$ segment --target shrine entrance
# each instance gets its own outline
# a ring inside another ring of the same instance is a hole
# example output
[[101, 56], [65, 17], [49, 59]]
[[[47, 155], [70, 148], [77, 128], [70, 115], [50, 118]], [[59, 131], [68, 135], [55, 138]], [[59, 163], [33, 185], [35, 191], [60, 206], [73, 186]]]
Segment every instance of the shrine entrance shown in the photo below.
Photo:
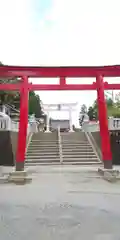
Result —
[[[120, 66], [114, 66], [92, 67], [34, 67], [12, 66], [0, 66], [0, 77], [5, 79], [6, 78], [12, 78], [17, 77], [21, 79], [20, 83], [12, 84], [0, 84], [0, 90], [4, 90], [11, 91], [16, 90], [20, 91], [20, 116], [19, 127], [18, 142], [16, 158], [16, 171], [23, 171], [24, 169], [25, 156], [26, 144], [27, 131], [28, 121], [28, 95], [29, 91], [40, 91], [44, 90], [45, 91], [67, 90], [96, 90], [97, 92], [98, 109], [99, 117], [101, 144], [102, 159], [104, 164], [104, 168], [108, 169], [112, 169], [112, 156], [110, 144], [110, 136], [108, 128], [107, 110], [105, 101], [104, 90], [111, 90], [120, 89], [120, 84], [110, 84], [103, 81], [103, 77], [116, 77], [120, 76]], [[35, 77], [44, 78], [59, 78], [59, 84], [33, 84], [28, 82], [28, 77], [33, 78], [31, 77], [37, 78]], [[66, 78], [81, 78], [79, 77], [86, 78], [95, 78], [95, 82], [91, 84], [66, 84]]]
[[[43, 104], [43, 108], [46, 113], [47, 121], [46, 132], [50, 132], [50, 128], [57, 129], [59, 125], [61, 131], [67, 129], [71, 132], [73, 132], [72, 117], [72, 112], [74, 111], [77, 104], [78, 103], [62, 103], [58, 104]], [[69, 119], [67, 120], [63, 119], [63, 120], [54, 119], [50, 121], [50, 112], [55, 112], [58, 111], [64, 111], [69, 113]]]

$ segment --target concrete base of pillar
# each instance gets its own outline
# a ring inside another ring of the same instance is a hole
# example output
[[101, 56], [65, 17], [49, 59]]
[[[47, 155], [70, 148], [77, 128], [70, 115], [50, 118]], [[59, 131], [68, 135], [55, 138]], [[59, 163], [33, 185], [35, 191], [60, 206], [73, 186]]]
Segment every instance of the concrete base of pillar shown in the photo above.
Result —
[[17, 184], [23, 184], [31, 182], [32, 178], [29, 177], [27, 172], [25, 171], [16, 171], [9, 173], [8, 180], [8, 182], [9, 182]]
[[51, 133], [51, 131], [47, 130], [43, 133]]
[[115, 182], [118, 178], [119, 180], [119, 174], [120, 172], [119, 171], [114, 169], [110, 169], [98, 168], [98, 173], [102, 176], [103, 176], [104, 179], [110, 182]]
[[74, 130], [69, 130], [69, 132], [74, 132]]
[[24, 171], [24, 164], [25, 162], [24, 161], [18, 162], [16, 160], [16, 167], [15, 165], [16, 171]]

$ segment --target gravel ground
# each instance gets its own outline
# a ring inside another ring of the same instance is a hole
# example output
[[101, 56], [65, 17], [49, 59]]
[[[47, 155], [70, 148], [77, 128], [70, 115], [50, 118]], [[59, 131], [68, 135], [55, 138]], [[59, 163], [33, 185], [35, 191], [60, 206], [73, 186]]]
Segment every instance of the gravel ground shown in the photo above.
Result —
[[91, 240], [98, 239], [103, 240], [120, 239], [120, 181], [113, 183], [109, 183], [98, 177], [97, 173], [91, 171], [88, 172], [84, 170], [81, 172], [79, 168], [69, 169], [70, 168], [56, 170], [58, 168], [50, 167], [46, 167], [37, 169], [31, 169], [33, 179], [31, 184], [24, 185], [0, 184], [0, 239], [3, 240], [59, 240], [69, 240], [82, 240], [87, 239]]

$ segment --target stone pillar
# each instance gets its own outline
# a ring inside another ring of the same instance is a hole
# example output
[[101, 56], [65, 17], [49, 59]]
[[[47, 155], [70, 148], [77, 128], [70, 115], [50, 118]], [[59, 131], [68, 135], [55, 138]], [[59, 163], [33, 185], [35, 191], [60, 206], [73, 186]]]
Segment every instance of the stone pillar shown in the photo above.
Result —
[[73, 132], [72, 119], [72, 107], [69, 107], [69, 118], [70, 128], [69, 132]]
[[49, 123], [50, 125], [49, 120], [49, 110], [47, 111], [46, 122], [46, 131], [44, 132], [50, 132], [50, 128]]
[[4, 104], [2, 107], [2, 111], [5, 115], [6, 113], [6, 106]]

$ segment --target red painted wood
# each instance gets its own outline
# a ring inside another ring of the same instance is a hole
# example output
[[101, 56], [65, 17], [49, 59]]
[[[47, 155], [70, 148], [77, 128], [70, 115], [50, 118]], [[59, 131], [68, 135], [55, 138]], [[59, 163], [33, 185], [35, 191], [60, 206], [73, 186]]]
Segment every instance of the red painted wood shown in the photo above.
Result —
[[8, 90], [12, 91], [16, 90], [14, 91], [19, 90], [21, 89], [21, 84], [0, 84], [0, 91], [4, 90]]
[[105, 98], [104, 94], [104, 90], [103, 77], [101, 76], [99, 76], [96, 78], [97, 92], [98, 107], [99, 119], [100, 132], [101, 140], [101, 144], [102, 156], [105, 168], [108, 166], [105, 161], [110, 161], [111, 163], [111, 164], [109, 163], [109, 167], [110, 165], [112, 169], [112, 157], [110, 142], [110, 136], [108, 127], [108, 123], [107, 110]]
[[[19, 127], [18, 144], [16, 160], [17, 163], [24, 162], [25, 157], [26, 139], [27, 134], [28, 114], [28, 92], [34, 90], [38, 91], [45, 90], [97, 90], [99, 113], [100, 130], [102, 149], [102, 153], [104, 164], [107, 162], [111, 163], [108, 165], [112, 167], [112, 157], [111, 153], [110, 144], [110, 138], [108, 128], [107, 113], [105, 99], [104, 94], [104, 90], [120, 89], [120, 84], [108, 84], [107, 82], [103, 83], [103, 78], [100, 76], [109, 77], [116, 77], [120, 76], [120, 65], [116, 66], [110, 66], [88, 67], [34, 67], [12, 66], [0, 66], [0, 77], [22, 77], [24, 81], [19, 84], [0, 84], [0, 90], [18, 90], [21, 92], [20, 107], [20, 122]], [[37, 77], [60, 78], [60, 84], [34, 84], [28, 83], [28, 77]], [[72, 78], [81, 77], [95, 77], [98, 76], [96, 79], [96, 83], [90, 84], [85, 84], [85, 80], [81, 79], [82, 84], [66, 84], [66, 77]]]
[[55, 90], [53, 91], [58, 90], [63, 90], [61, 91], [66, 90], [96, 90], [96, 86], [93, 84], [94, 85], [90, 84], [71, 84], [67, 85], [66, 83], [66, 85], [62, 84], [61, 85], [57, 84], [53, 85], [54, 84], [34, 84], [29, 87], [29, 88], [32, 92], [32, 90], [35, 91], [40, 91]]
[[15, 66], [0, 66], [0, 77], [18, 77], [22, 76], [35, 77], [64, 77], [95, 77], [98, 75], [102, 75], [105, 77], [113, 77], [120, 76], [120, 65], [111, 66], [102, 66], [80, 67], [76, 66], [78, 67], [73, 66], [67, 67], [59, 66], [61, 67], [39, 67]]
[[[61, 85], [59, 84], [30, 84], [32, 83], [28, 84], [28, 90], [32, 91], [36, 90], [40, 91], [59, 90], [96, 90], [96, 83], [90, 84], [66, 84], [66, 85], [62, 83]], [[0, 84], [0, 91], [4, 90], [8, 90], [13, 91], [20, 90], [22, 85], [20, 84]], [[120, 90], [120, 84], [110, 84], [106, 82], [104, 84], [104, 89], [107, 90]]]
[[23, 78], [24, 81], [22, 85], [22, 88], [20, 94], [20, 117], [19, 126], [18, 143], [16, 159], [16, 162], [24, 162], [25, 158], [26, 142], [27, 133], [28, 119], [28, 78], [26, 77]]

